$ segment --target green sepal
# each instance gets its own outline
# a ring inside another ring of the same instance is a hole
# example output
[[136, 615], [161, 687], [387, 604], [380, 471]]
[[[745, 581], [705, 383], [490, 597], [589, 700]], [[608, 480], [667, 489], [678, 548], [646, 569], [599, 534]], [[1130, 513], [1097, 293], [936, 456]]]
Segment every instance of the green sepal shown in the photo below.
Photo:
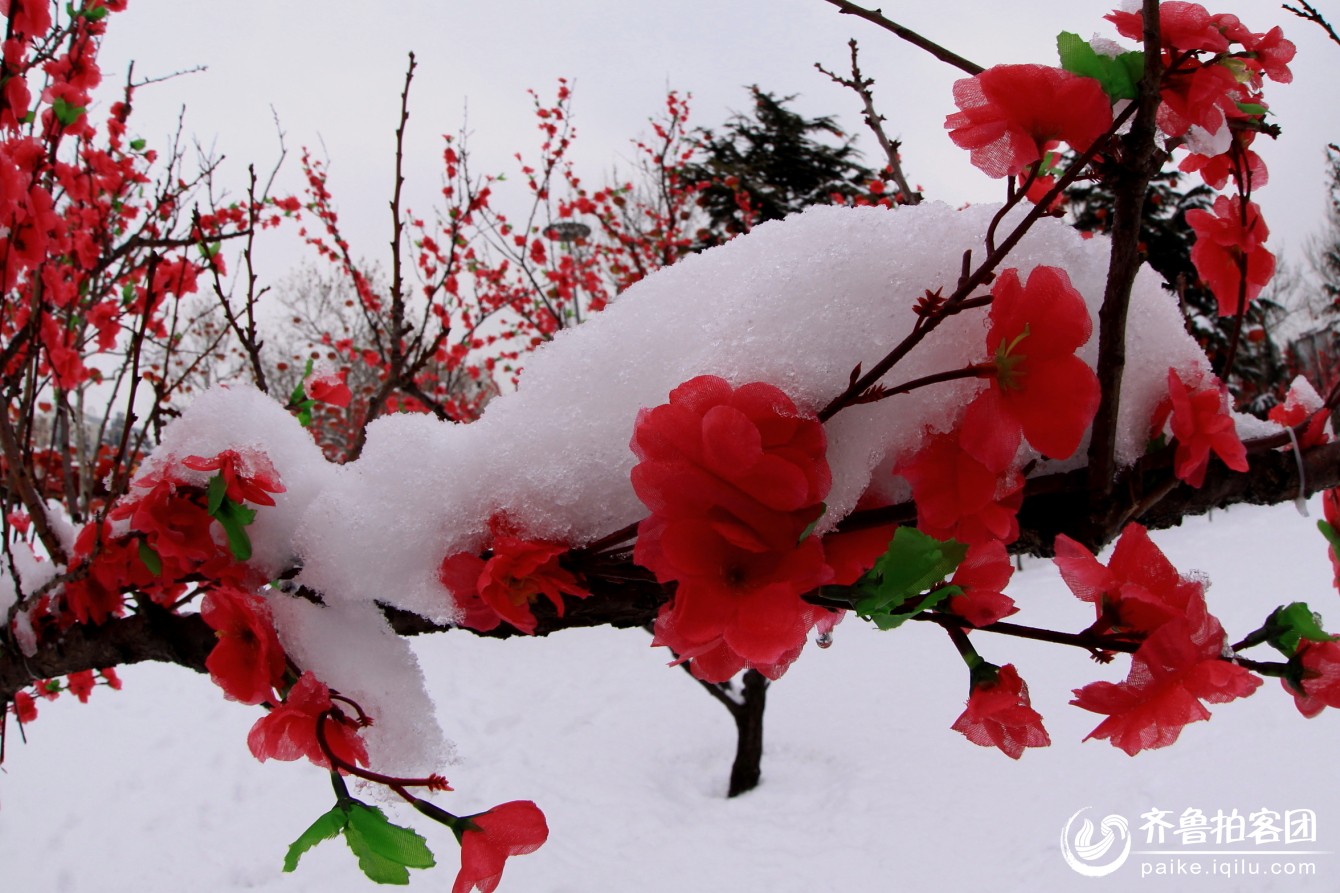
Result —
[[1073, 33], [1061, 31], [1056, 40], [1062, 69], [1072, 73], [1097, 80], [1111, 100], [1138, 98], [1138, 83], [1143, 75], [1144, 53], [1140, 51], [1133, 51], [1110, 57], [1097, 53], [1088, 42]]
[[1335, 554], [1340, 558], [1340, 533], [1331, 524], [1324, 520], [1318, 520], [1317, 525], [1318, 529], [1327, 540]]
[[226, 496], [226, 481], [221, 474], [215, 474], [209, 481], [207, 487], [207, 513], [212, 517], [216, 517]]
[[369, 878], [378, 883], [407, 884], [409, 879], [408, 868], [426, 869], [435, 865], [435, 860], [423, 837], [411, 829], [392, 824], [380, 809], [366, 805], [356, 800], [349, 803], [348, 822], [344, 829], [346, 841], [359, 860], [360, 867]]
[[147, 542], [140, 540], [138, 544], [138, 557], [148, 570], [155, 576], [161, 576], [162, 572], [162, 563], [161, 558], [157, 553]]
[[904, 607], [909, 600], [916, 598], [953, 572], [966, 555], [968, 546], [952, 539], [941, 541], [910, 527], [898, 527], [887, 550], [853, 588], [858, 600], [853, 609], [861, 616], [873, 621], [882, 629], [896, 628], [909, 616], [926, 608], [931, 607], [953, 594], [953, 587], [942, 587], [910, 608]]
[[1287, 657], [1293, 657], [1302, 639], [1319, 642], [1332, 639], [1321, 626], [1322, 618], [1304, 602], [1296, 602], [1276, 609], [1267, 620], [1268, 640], [1270, 644]]
[[349, 821], [349, 814], [341, 805], [337, 805], [320, 817], [290, 845], [284, 860], [283, 871], [290, 872], [295, 870], [301, 856], [317, 844], [334, 837], [344, 831]]
[[237, 561], [246, 561], [251, 557], [252, 547], [245, 529], [254, 520], [256, 512], [225, 497], [216, 512], [211, 513], [223, 528], [227, 537], [230, 550]]

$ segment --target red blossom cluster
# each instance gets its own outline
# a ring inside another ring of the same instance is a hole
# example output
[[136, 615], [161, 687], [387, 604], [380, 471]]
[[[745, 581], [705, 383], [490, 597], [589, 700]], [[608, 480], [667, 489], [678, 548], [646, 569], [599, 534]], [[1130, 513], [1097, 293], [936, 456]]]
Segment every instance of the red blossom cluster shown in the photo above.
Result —
[[464, 626], [480, 631], [488, 631], [505, 622], [527, 634], [533, 634], [537, 623], [530, 606], [541, 594], [551, 602], [561, 617], [564, 611], [563, 595], [583, 597], [589, 594], [572, 573], [561, 566], [559, 559], [570, 550], [564, 545], [520, 538], [503, 517], [496, 517], [490, 523], [491, 535], [489, 548], [483, 557], [473, 552], [454, 553], [444, 558], [439, 569], [439, 579], [452, 594], [454, 603], [462, 615], [459, 622]]
[[1091, 631], [1098, 634], [1116, 634], [1139, 641], [1127, 679], [1122, 683], [1095, 682], [1075, 691], [1074, 705], [1108, 716], [1088, 737], [1105, 738], [1129, 754], [1174, 743], [1185, 725], [1211, 716], [1201, 702], [1222, 703], [1252, 694], [1261, 683], [1260, 678], [1236, 663], [1222, 659], [1228, 642], [1221, 624], [1208, 612], [1202, 583], [1182, 577], [1139, 524], [1126, 526], [1107, 566], [1101, 565], [1087, 549], [1067, 536], [1057, 537], [1055, 562], [1068, 586], [1078, 597], [1095, 605], [1097, 617]]
[[653, 571], [660, 582], [676, 582], [675, 596], [658, 612], [654, 644], [668, 646], [701, 680], [723, 682], [748, 666], [776, 679], [801, 651], [809, 632], [829, 612], [806, 602], [800, 596], [833, 578], [820, 539], [805, 534], [820, 517], [831, 480], [825, 456], [826, 440], [821, 423], [800, 411], [782, 391], [764, 383], [749, 383], [736, 388], [716, 376], [698, 376], [673, 389], [666, 404], [640, 412], [631, 445], [640, 460], [631, 473], [634, 490], [651, 513], [639, 526], [634, 561]]

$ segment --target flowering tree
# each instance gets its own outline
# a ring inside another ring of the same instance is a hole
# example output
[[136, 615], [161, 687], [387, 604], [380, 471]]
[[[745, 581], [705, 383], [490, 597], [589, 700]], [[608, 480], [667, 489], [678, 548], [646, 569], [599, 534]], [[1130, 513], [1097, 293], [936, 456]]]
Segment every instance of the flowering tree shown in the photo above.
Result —
[[[538, 105], [544, 160], [529, 172], [536, 214], [548, 213], [555, 176], [576, 196], [545, 217], [520, 226], [489, 209], [489, 178], [472, 179], [450, 141], [445, 151], [448, 205], [438, 230], [401, 211], [398, 150], [392, 213], [397, 253], [410, 229], [423, 285], [416, 297], [398, 253], [386, 291], [353, 259], [318, 165], [305, 161], [316, 223], [307, 238], [352, 284], [368, 343], [331, 346], [378, 369], [337, 470], [300, 419], [315, 403], [347, 404], [355, 397], [338, 372], [275, 400], [241, 384], [195, 398], [158, 438], [131, 428], [142, 408], [136, 389], [152, 383], [154, 427], [173, 405], [163, 364], [140, 369], [154, 340], [170, 352], [174, 314], [201, 275], [220, 270], [225, 238], [244, 239], [302, 202], [251, 195], [244, 204], [185, 216], [190, 179], [172, 176], [166, 189], [138, 192], [142, 147], [123, 145], [125, 108], [99, 134], [86, 122], [97, 40], [120, 3], [92, 0], [57, 21], [49, 6], [11, 0], [0, 81], [0, 176], [7, 180], [0, 242], [7, 414], [0, 420], [6, 487], [0, 701], [20, 726], [37, 718], [36, 698], [67, 690], [82, 699], [115, 665], [160, 659], [208, 673], [230, 699], [260, 708], [247, 743], [258, 760], [307, 760], [329, 774], [336, 800], [291, 846], [283, 867], [292, 871], [309, 848], [341, 835], [372, 879], [399, 883], [436, 859], [415, 832], [352, 793], [350, 777], [452, 829], [463, 851], [454, 890], [494, 890], [508, 859], [543, 845], [549, 831], [528, 800], [462, 815], [445, 809], [436, 729], [404, 635], [466, 627], [482, 635], [546, 634], [569, 626], [652, 624], [656, 639], [702, 681], [723, 683], [742, 670], [779, 678], [815, 633], [823, 638], [846, 613], [891, 630], [913, 621], [937, 625], [964, 661], [969, 700], [953, 729], [1016, 758], [1051, 741], [1016, 666], [982, 655], [984, 633], [1042, 639], [1111, 660], [1129, 654], [1124, 682], [1092, 682], [1072, 702], [1102, 717], [1091, 733], [1131, 754], [1173, 743], [1186, 726], [1273, 675], [1307, 717], [1336, 705], [1337, 642], [1301, 601], [1232, 636], [1211, 612], [1202, 583], [1181, 574], [1149, 539], [1146, 530], [1230, 502], [1288, 499], [1340, 485], [1340, 452], [1325, 417], [1340, 403], [1340, 382], [1297, 383], [1269, 422], [1233, 413], [1223, 380], [1248, 311], [1275, 268], [1253, 193], [1263, 170], [1248, 146], [1263, 129], [1265, 81], [1287, 82], [1293, 49], [1277, 28], [1262, 33], [1191, 2], [1148, 3], [1107, 17], [1132, 48], [1114, 55], [1063, 33], [1060, 66], [1000, 65], [986, 70], [929, 45], [966, 73], [945, 125], [974, 165], [1006, 183], [1005, 204], [957, 212], [936, 206], [815, 210], [643, 279], [654, 264], [616, 236], [603, 271], [635, 285], [606, 310], [602, 283], [576, 250], [553, 261], [554, 226], [581, 209], [617, 236], [629, 218], [625, 190], [583, 194], [561, 159], [568, 143], [564, 89], [555, 106]], [[1218, 369], [1178, 322], [1177, 307], [1139, 265], [1139, 231], [1146, 188], [1171, 154], [1226, 173], [1233, 190], [1194, 217], [1192, 260], [1233, 332]], [[1062, 578], [1096, 618], [1081, 631], [1045, 630], [1006, 620], [1022, 609], [1006, 592], [1010, 550], [1053, 556]], [[554, 342], [529, 358], [516, 390], [475, 420], [446, 383], [478, 339]], [[106, 471], [78, 444], [97, 354], [125, 351], [125, 420]], [[1055, 200], [1080, 176], [1103, 176], [1112, 184], [1110, 240], [1085, 241], [1051, 214]], [[657, 243], [663, 266], [684, 246], [688, 189], [668, 179]], [[218, 291], [228, 324], [264, 386], [252, 300], [237, 309]], [[889, 279], [864, 275], [870, 256], [905, 257], [920, 278], [889, 299]], [[1322, 551], [1340, 555], [1340, 496], [1325, 496]], [[629, 367], [670, 331], [677, 354]], [[832, 0], [843, 11], [908, 34], [877, 12]], [[823, 311], [836, 282], [853, 325]], [[1055, 149], [1070, 146], [1070, 164], [1054, 167]]]

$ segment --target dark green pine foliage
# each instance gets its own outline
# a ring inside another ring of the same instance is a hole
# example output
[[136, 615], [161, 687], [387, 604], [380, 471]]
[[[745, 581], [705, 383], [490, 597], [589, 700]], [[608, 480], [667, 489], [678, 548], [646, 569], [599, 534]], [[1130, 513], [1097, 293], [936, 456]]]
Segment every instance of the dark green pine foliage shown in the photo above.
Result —
[[[1145, 206], [1141, 232], [1141, 248], [1147, 263], [1164, 278], [1165, 288], [1177, 294], [1190, 332], [1204, 348], [1216, 371], [1221, 370], [1232, 336], [1234, 318], [1218, 316], [1216, 298], [1199, 279], [1189, 255], [1196, 236], [1186, 221], [1187, 211], [1211, 206], [1216, 193], [1201, 183], [1183, 191], [1180, 182], [1186, 175], [1176, 171], [1164, 171], [1151, 182]], [[1251, 303], [1245, 319], [1232, 374], [1227, 381], [1238, 408], [1261, 415], [1277, 403], [1288, 384], [1287, 373], [1280, 348], [1271, 335], [1271, 321], [1282, 309], [1263, 295]], [[1082, 181], [1068, 191], [1070, 220], [1081, 231], [1107, 233], [1110, 229], [1114, 198], [1102, 180]]]
[[832, 203], [836, 194], [848, 199], [869, 194], [868, 182], [878, 179], [878, 174], [860, 163], [860, 153], [832, 116], [808, 118], [786, 107], [796, 96], [778, 97], [755, 86], [749, 88], [754, 107], [750, 115], [736, 113], [718, 132], [700, 130], [698, 158], [683, 171], [684, 182], [700, 184], [698, 203], [706, 212], [709, 222], [697, 234], [698, 249], [720, 244], [762, 222], [780, 218], [811, 205]]

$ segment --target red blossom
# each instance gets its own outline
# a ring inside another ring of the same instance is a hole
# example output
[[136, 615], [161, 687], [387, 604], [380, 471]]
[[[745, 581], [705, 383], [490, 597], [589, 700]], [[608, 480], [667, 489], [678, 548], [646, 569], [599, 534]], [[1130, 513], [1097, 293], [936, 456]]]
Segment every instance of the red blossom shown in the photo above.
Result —
[[213, 589], [205, 595], [200, 608], [201, 617], [219, 639], [204, 662], [212, 680], [222, 689], [228, 698], [248, 704], [259, 704], [275, 700], [274, 688], [282, 683], [286, 667], [285, 655], [274, 630], [268, 606], [261, 596], [230, 588]]
[[940, 540], [952, 538], [967, 544], [979, 544], [997, 540], [1006, 544], [1014, 541], [1019, 533], [1016, 515], [1023, 498], [1023, 478], [1013, 470], [997, 474], [961, 447], [958, 434], [942, 434], [929, 437], [917, 453], [899, 462], [894, 469], [895, 474], [907, 479], [911, 485], [917, 509], [918, 529]]
[[1303, 426], [1297, 437], [1298, 448], [1305, 450], [1329, 442], [1328, 425], [1331, 413], [1324, 407], [1321, 399], [1305, 378], [1300, 376], [1292, 383], [1283, 403], [1277, 404], [1268, 411], [1268, 419], [1286, 428], [1296, 428]]
[[1126, 632], [1151, 633], [1170, 621], [1181, 619], [1199, 625], [1208, 616], [1201, 582], [1182, 577], [1140, 524], [1130, 523], [1124, 528], [1107, 565], [1102, 565], [1088, 549], [1065, 535], [1056, 536], [1054, 561], [1067, 585], [1077, 597], [1094, 605], [1098, 622], [1094, 628], [1095, 633]]
[[1327, 707], [1340, 708], [1340, 642], [1329, 640], [1318, 642], [1301, 639], [1295, 657], [1301, 669], [1300, 679], [1302, 691], [1297, 690], [1287, 679], [1282, 680], [1286, 691], [1293, 695], [1297, 709], [1304, 717], [1313, 718]]
[[949, 583], [962, 589], [962, 594], [949, 597], [947, 609], [964, 618], [975, 627], [983, 627], [1016, 613], [1018, 609], [1013, 599], [1002, 593], [1015, 570], [1004, 545], [999, 540], [971, 546]]
[[32, 723], [37, 717], [38, 713], [35, 699], [26, 691], [20, 690], [13, 695], [12, 708], [20, 724]]
[[81, 703], [86, 703], [96, 683], [93, 670], [83, 670], [67, 675], [66, 686], [70, 693], [77, 697]]
[[330, 690], [308, 670], [291, 688], [285, 701], [255, 723], [248, 736], [248, 747], [258, 760], [277, 759], [283, 761], [292, 761], [305, 757], [318, 766], [330, 769], [330, 764], [317, 738], [317, 725], [324, 715], [331, 718], [323, 723], [323, 731], [328, 745], [337, 758], [346, 763], [368, 765], [366, 746], [357, 731], [357, 723], [332, 710]]
[[1048, 458], [1067, 459], [1077, 448], [1099, 405], [1100, 391], [1096, 374], [1074, 353], [1089, 340], [1093, 329], [1087, 306], [1062, 269], [1040, 265], [1032, 270], [1025, 285], [1021, 284], [1017, 270], [1007, 269], [994, 280], [986, 347], [993, 357], [994, 369], [989, 388], [972, 401], [965, 414], [959, 439], [964, 449], [989, 468], [1002, 473], [1012, 465], [1022, 438]]
[[276, 503], [270, 494], [286, 492], [277, 472], [268, 457], [262, 452], [253, 449], [241, 450], [225, 449], [213, 457], [188, 456], [181, 461], [185, 467], [198, 471], [215, 471], [223, 476], [228, 498], [238, 504], [249, 502], [256, 505], [272, 506]]
[[512, 801], [495, 807], [487, 812], [462, 819], [457, 830], [461, 848], [461, 865], [451, 893], [469, 893], [473, 890], [490, 893], [498, 886], [508, 858], [533, 852], [545, 843], [548, 837], [548, 826], [541, 810], [532, 801]]
[[1072, 704], [1107, 717], [1086, 738], [1106, 739], [1132, 756], [1142, 750], [1174, 744], [1186, 724], [1211, 717], [1203, 702], [1221, 703], [1250, 695], [1261, 685], [1261, 679], [1237, 664], [1221, 659], [1225, 639], [1222, 627], [1209, 615], [1198, 627], [1183, 619], [1167, 622], [1152, 633], [1134, 655], [1127, 679], [1121, 683], [1095, 682], [1076, 690]]
[[[1185, 52], [1189, 51], [1228, 52], [1229, 42], [1222, 30], [1222, 24], [1201, 5], [1180, 0], [1166, 0], [1159, 5], [1160, 42], [1164, 48]], [[1143, 41], [1143, 14], [1138, 11], [1115, 11], [1103, 17], [1114, 24], [1120, 34], [1132, 40]]]
[[345, 380], [348, 372], [343, 371], [321, 376], [315, 376], [306, 382], [306, 393], [311, 399], [337, 407], [347, 407], [352, 399], [352, 393]]
[[664, 405], [640, 412], [631, 445], [640, 460], [631, 473], [635, 492], [652, 513], [640, 526], [633, 560], [653, 571], [660, 582], [677, 581], [676, 593], [657, 616], [655, 644], [670, 646], [701, 680], [724, 681], [744, 667], [754, 667], [776, 679], [804, 645], [809, 629], [828, 612], [802, 601], [800, 595], [832, 579], [819, 540], [802, 536], [819, 516], [830, 484], [823, 427], [812, 415], [801, 413], [787, 396], [773, 386], [755, 382], [736, 388], [714, 376], [699, 376], [675, 388]]
[[997, 667], [992, 681], [974, 684], [965, 710], [950, 728], [965, 735], [969, 741], [980, 746], [995, 746], [1013, 759], [1019, 759], [1026, 747], [1050, 746], [1050, 739], [1042, 724], [1042, 717], [1031, 706], [1027, 687], [1012, 664]]
[[1196, 209], [1187, 212], [1186, 221], [1195, 233], [1196, 240], [1191, 249], [1191, 259], [1200, 278], [1215, 295], [1221, 316], [1234, 315], [1243, 311], [1245, 304], [1255, 299], [1275, 273], [1275, 256], [1264, 246], [1269, 232], [1256, 203], [1235, 197], [1217, 196], [1212, 210]]
[[463, 625], [482, 632], [494, 628], [500, 619], [528, 634], [534, 633], [537, 623], [530, 606], [541, 594], [553, 604], [560, 617], [564, 611], [563, 594], [580, 597], [591, 595], [570, 572], [561, 566], [558, 560], [570, 550], [566, 545], [523, 539], [512, 534], [503, 520], [496, 518], [489, 523], [492, 529], [491, 554], [486, 560], [469, 553], [459, 553], [445, 557], [439, 569], [439, 578], [455, 597], [457, 605], [464, 611]]
[[1243, 472], [1248, 470], [1246, 453], [1228, 410], [1226, 388], [1211, 376], [1211, 382], [1192, 391], [1173, 368], [1168, 372], [1169, 394], [1171, 401], [1171, 430], [1177, 441], [1175, 459], [1175, 475], [1193, 487], [1201, 487], [1207, 471], [1211, 452], [1217, 455], [1232, 470]]
[[945, 124], [955, 145], [971, 150], [971, 163], [992, 177], [1010, 176], [1025, 171], [1029, 165], [1041, 160], [1047, 144], [1060, 139], [1081, 153], [1107, 130], [1112, 120], [1110, 102], [1098, 81], [1055, 68], [1033, 64], [996, 66], [954, 84], [954, 100], [960, 111], [947, 117]]

